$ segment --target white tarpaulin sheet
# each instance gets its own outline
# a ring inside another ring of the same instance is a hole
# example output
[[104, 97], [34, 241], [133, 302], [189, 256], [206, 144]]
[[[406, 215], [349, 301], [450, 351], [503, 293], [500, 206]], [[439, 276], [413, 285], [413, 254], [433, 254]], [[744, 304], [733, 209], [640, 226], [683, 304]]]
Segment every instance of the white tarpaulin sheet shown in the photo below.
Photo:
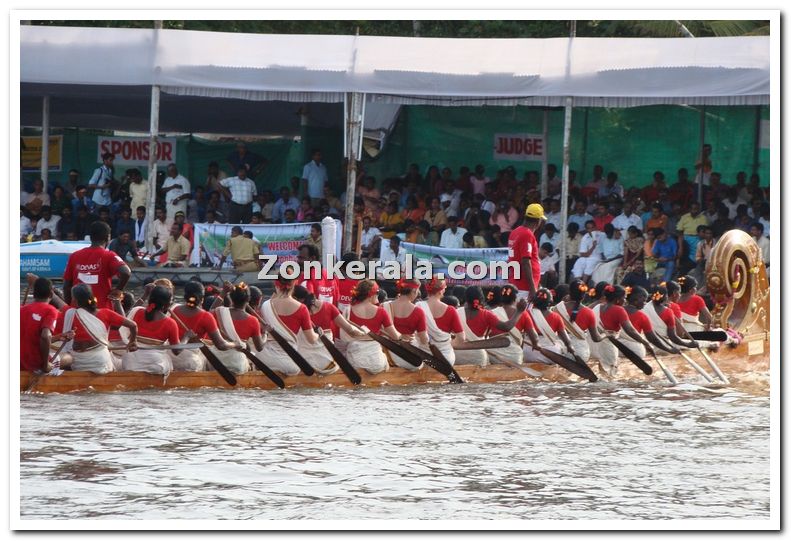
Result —
[[543, 102], [550, 105], [560, 96], [574, 96], [577, 104], [630, 106], [650, 103], [769, 104], [770, 37], [693, 38], [456, 39], [310, 35], [272, 35], [164, 30], [21, 26], [21, 82], [60, 85], [162, 85], [164, 92], [185, 95], [263, 100], [314, 101], [340, 102], [345, 91], [363, 92], [385, 103], [436, 103], [440, 97], [452, 104], [498, 103], [504, 99], [527, 104]]

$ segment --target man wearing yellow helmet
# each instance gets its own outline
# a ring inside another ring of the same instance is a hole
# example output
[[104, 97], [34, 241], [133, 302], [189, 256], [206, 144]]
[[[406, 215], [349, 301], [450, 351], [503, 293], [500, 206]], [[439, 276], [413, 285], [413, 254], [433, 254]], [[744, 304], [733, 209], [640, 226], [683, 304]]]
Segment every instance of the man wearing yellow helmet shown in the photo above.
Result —
[[508, 281], [519, 290], [519, 297], [525, 297], [532, 298], [538, 289], [540, 280], [540, 265], [538, 251], [538, 246], [535, 233], [545, 219], [544, 210], [540, 204], [534, 203], [527, 206], [524, 223], [510, 233], [508, 242], [509, 254], [509, 263], [515, 261], [519, 267], [518, 275], [509, 268]]

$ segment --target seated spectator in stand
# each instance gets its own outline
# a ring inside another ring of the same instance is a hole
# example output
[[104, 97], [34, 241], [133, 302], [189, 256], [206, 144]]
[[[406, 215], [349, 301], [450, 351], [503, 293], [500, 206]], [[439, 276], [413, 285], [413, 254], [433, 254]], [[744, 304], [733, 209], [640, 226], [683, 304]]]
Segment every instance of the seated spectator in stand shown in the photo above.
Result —
[[744, 204], [740, 204], [737, 208], [737, 214], [735, 220], [734, 220], [736, 228], [737, 228], [749, 234], [750, 233], [750, 229], [754, 221], [748, 214], [748, 206]]
[[428, 222], [431, 229], [429, 236], [429, 244], [434, 245], [438, 245], [441, 233], [447, 226], [447, 217], [445, 213], [441, 208], [439, 197], [432, 197], [430, 204], [430, 208], [426, 212], [423, 219]]
[[515, 226], [519, 218], [519, 212], [505, 199], [501, 199], [495, 212], [490, 219], [490, 225], [499, 227], [501, 239], [501, 245], [506, 245], [508, 236]]
[[632, 203], [628, 201], [625, 201], [622, 208], [622, 213], [615, 217], [611, 223], [617, 229], [621, 232], [622, 237], [625, 237], [627, 230], [631, 227], [635, 227], [641, 231], [643, 228], [643, 224], [641, 218], [633, 212], [634, 210]]
[[193, 197], [187, 200], [187, 216], [189, 223], [203, 223], [205, 220], [205, 213], [207, 209], [208, 201], [206, 197], [204, 188], [199, 186], [194, 189]]
[[701, 226], [698, 227], [699, 241], [696, 248], [695, 257], [696, 267], [694, 274], [696, 279], [700, 278], [699, 283], [705, 283], [705, 269], [706, 263], [709, 259], [715, 243], [712, 229], [708, 226]]
[[228, 218], [228, 203], [221, 199], [221, 192], [211, 192], [209, 195], [209, 199], [206, 208], [206, 214], [211, 211], [214, 217], [218, 222], [225, 223]]
[[546, 224], [552, 224], [557, 232], [560, 230], [561, 212], [561, 205], [559, 200], [555, 199], [547, 199], [548, 206], [544, 208], [549, 208], [549, 212], [545, 213], [546, 219]]
[[552, 245], [554, 249], [558, 249], [561, 241], [561, 237], [557, 229], [554, 224], [550, 223], [546, 223], [544, 227], [544, 231], [541, 235], [538, 241], [539, 246], [545, 243], [548, 243]]
[[608, 205], [602, 201], [601, 203], [597, 204], [596, 210], [596, 214], [593, 219], [597, 231], [603, 232], [605, 225], [610, 223], [614, 220], [614, 216], [609, 213]]
[[458, 218], [454, 215], [448, 216], [448, 227], [441, 234], [439, 246], [445, 248], [457, 249], [463, 247], [463, 238], [467, 231], [466, 229], [459, 227], [459, 223]]
[[191, 248], [194, 243], [194, 228], [192, 224], [186, 222], [184, 213], [182, 211], [178, 211], [175, 215], [174, 223], [180, 225], [181, 229], [181, 235], [189, 241]]
[[440, 195], [440, 203], [443, 210], [447, 216], [451, 215], [459, 216], [460, 198], [461, 200], [462, 191], [456, 188], [453, 180], [448, 180], [445, 184], [445, 189]]
[[763, 225], [759, 222], [752, 223], [750, 230], [750, 234], [758, 245], [762, 253], [762, 258], [765, 265], [768, 269], [770, 262], [770, 243], [768, 238], [763, 235], [764, 231]]
[[215, 212], [212, 210], [208, 210], [207, 208], [205, 219], [207, 224], [216, 224], [223, 223], [218, 221]]
[[[566, 228], [566, 234], [559, 241], [566, 244], [566, 264], [567, 274], [569, 274], [580, 254], [580, 243], [581, 235], [579, 235], [579, 227], [576, 222], [569, 222]], [[568, 283], [568, 276], [564, 277], [564, 281]], [[555, 247], [560, 251], [560, 247], [559, 245]]]
[[572, 269], [572, 277], [581, 279], [587, 284], [593, 273], [601, 262], [601, 254], [602, 252], [600, 238], [604, 234], [596, 230], [595, 223], [592, 219], [586, 223], [586, 232], [581, 236], [579, 247], [579, 256]]
[[680, 168], [677, 173], [678, 181], [670, 187], [669, 194], [670, 201], [683, 205], [694, 198], [696, 193], [696, 187], [689, 179], [688, 170], [685, 168]]
[[128, 207], [122, 207], [119, 212], [119, 218], [116, 220], [114, 229], [116, 237], [120, 236], [123, 232], [129, 233], [132, 237], [135, 232], [135, 221], [131, 217], [131, 209]]
[[729, 210], [727, 206], [723, 204], [719, 204], [717, 211], [717, 219], [713, 221], [710, 225], [714, 238], [718, 240], [726, 231], [735, 228], [735, 224], [729, 217]]
[[660, 171], [655, 171], [653, 175], [653, 179], [651, 184], [643, 188], [641, 194], [643, 200], [650, 204], [652, 204], [659, 200], [661, 190], [666, 189], [665, 180], [665, 175]]
[[677, 241], [669, 236], [667, 231], [658, 228], [653, 231], [656, 238], [653, 247], [652, 254], [657, 263], [657, 273], [661, 270], [663, 274], [660, 281], [668, 282], [672, 280], [676, 265], [678, 250], [678, 245]]
[[40, 234], [39, 240], [44, 241], [50, 240], [54, 240], [51, 233], [50, 229], [44, 227], [41, 231], [41, 236]]
[[469, 248], [482, 249], [488, 247], [485, 240], [483, 236], [475, 235], [469, 231], [464, 234], [463, 239], [463, 248]]
[[607, 175], [604, 185], [599, 188], [598, 195], [599, 199], [609, 199], [612, 195], [616, 195], [620, 199], [624, 199], [624, 189], [622, 185], [616, 181], [619, 179], [617, 173], [610, 171]]
[[283, 224], [290, 224], [297, 223], [296, 217], [297, 215], [295, 210], [289, 208], [284, 211], [283, 218]]
[[643, 246], [643, 254], [644, 270], [649, 276], [653, 274], [657, 267], [657, 262], [653, 255], [653, 249], [656, 239], [656, 233], [657, 229], [645, 229], [645, 240]]
[[22, 204], [32, 216], [38, 216], [41, 212], [42, 207], [51, 205], [50, 197], [43, 189], [43, 180], [37, 179], [33, 181], [33, 191], [23, 193], [22, 198]]
[[262, 224], [264, 223], [262, 214], [259, 212], [253, 212], [251, 216], [251, 219], [250, 224]]
[[187, 266], [191, 250], [189, 241], [181, 235], [181, 226], [174, 222], [170, 229], [170, 235], [165, 242], [165, 246], [149, 256], [152, 261], [153, 261], [162, 254], [167, 253], [167, 259], [164, 263], [160, 263], [159, 266], [172, 267], [183, 267]]
[[493, 248], [496, 247], [502, 247], [507, 246], [507, 240], [503, 243], [503, 236], [500, 231], [499, 226], [493, 225], [482, 231], [482, 236], [483, 236], [488, 246]]
[[31, 220], [27, 214], [27, 210], [24, 206], [20, 206], [20, 237], [22, 242], [27, 242], [31, 240], [34, 232], [34, 228]]
[[701, 212], [701, 207], [698, 201], [692, 201], [689, 205], [689, 212], [681, 217], [676, 225], [679, 242], [679, 254], [683, 255], [685, 259], [691, 263], [684, 263], [679, 271], [680, 274], [686, 274], [691, 266], [695, 264], [695, 256], [697, 244], [699, 239], [698, 234], [698, 227], [708, 225], [707, 219]]
[[367, 176], [362, 179], [362, 181], [357, 187], [357, 195], [362, 196], [364, 207], [372, 213], [378, 205], [381, 195], [379, 191], [376, 187], [376, 179], [372, 176]]
[[107, 247], [107, 249], [114, 252], [130, 267], [142, 267], [146, 264], [139, 258], [135, 244], [132, 240], [131, 234], [127, 231], [124, 231], [116, 238], [110, 241]]
[[292, 196], [290, 188], [284, 186], [280, 188], [280, 198], [274, 203], [272, 213], [272, 223], [283, 223], [285, 220], [285, 214], [286, 210], [293, 210], [296, 217], [296, 213], [300, 207], [300, 202], [297, 198]]
[[78, 208], [80, 205], [85, 206], [87, 212], [91, 212], [95, 208], [96, 204], [87, 194], [87, 187], [83, 185], [78, 185], [75, 191], [75, 196], [72, 200], [72, 207], [73, 215], [77, 216], [78, 212]]
[[718, 218], [717, 211], [718, 207], [720, 203], [719, 200], [709, 199], [706, 204], [706, 207], [702, 214], [707, 220], [708, 224], [712, 223]]
[[616, 229], [611, 223], [604, 225], [604, 235], [600, 236], [601, 252], [601, 262], [594, 272], [592, 276], [593, 281], [597, 283], [602, 281], [613, 283], [617, 269], [621, 266], [624, 252], [624, 241], [620, 235], [620, 230]]
[[416, 223], [423, 219], [424, 214], [425, 216], [425, 211], [419, 208], [418, 205], [417, 199], [413, 194], [406, 199], [406, 203], [405, 208], [401, 211], [401, 215], [404, 221], [410, 220], [415, 223]]
[[310, 197], [303, 197], [300, 205], [297, 211], [297, 221], [302, 222], [308, 222], [312, 221], [316, 219], [314, 210], [312, 206], [312, 201]]
[[737, 211], [739, 205], [745, 203], [738, 196], [739, 192], [736, 187], [731, 187], [728, 191], [728, 195], [726, 199], [721, 202], [729, 210], [728, 219], [735, 219]]
[[83, 240], [89, 233], [90, 224], [98, 220], [98, 216], [94, 214], [89, 214], [87, 206], [81, 205], [77, 209], [76, 217], [74, 223], [74, 232], [77, 240]]
[[[582, 189], [582, 192], [588, 197], [592, 196], [597, 198], [599, 189], [605, 185], [604, 174], [604, 168], [600, 165], [594, 165], [593, 170], [593, 176]], [[584, 224], [580, 225], [580, 229], [584, 229]]]
[[75, 229], [75, 224], [71, 206], [67, 206], [62, 209], [62, 216], [58, 224], [58, 234], [60, 240], [68, 240], [68, 235], [70, 234], [74, 235]]
[[51, 199], [51, 212], [55, 215], [62, 216], [64, 208], [72, 209], [71, 204], [71, 198], [61, 186], [55, 186]]
[[631, 226], [627, 231], [627, 238], [624, 239], [623, 252], [624, 256], [620, 268], [616, 274], [616, 278], [615, 283], [620, 282], [623, 276], [631, 271], [638, 260], [642, 261], [644, 253], [644, 239], [642, 235], [642, 231], [635, 226]]
[[764, 228], [764, 236], [770, 239], [770, 206], [767, 200], [761, 204], [759, 216], [757, 220]]
[[593, 220], [593, 216], [587, 213], [587, 204], [583, 201], [576, 201], [574, 205], [574, 213], [568, 217], [567, 223], [576, 223], [578, 227], [578, 230], [583, 230], [585, 227], [585, 223], [590, 220]]
[[646, 274], [642, 259], [637, 259], [631, 267], [631, 270], [624, 275], [620, 283], [624, 287], [631, 287], [633, 288], [638, 286], [648, 290], [651, 284]]
[[321, 261], [322, 253], [322, 233], [321, 226], [315, 222], [311, 227], [309, 237], [306, 239], [305, 244], [315, 247], [318, 253], [318, 260]]
[[405, 230], [404, 219], [398, 209], [398, 203], [392, 201], [387, 204], [384, 212], [379, 216], [378, 227], [384, 238], [388, 239]]
[[405, 269], [406, 261], [405, 259], [406, 251], [401, 246], [401, 240], [398, 236], [394, 236], [381, 248], [381, 261], [384, 263], [390, 261], [397, 261], [401, 267], [402, 275]]
[[[219, 168], [219, 164], [215, 161], [213, 161], [208, 164], [207, 171], [207, 175], [205, 183], [205, 188], [208, 193], [215, 192], [222, 193], [221, 189], [221, 181], [227, 178], [227, 174]], [[236, 171], [236, 166], [234, 165], [232, 170]]]
[[407, 226], [406, 235], [406, 242], [421, 244], [426, 244], [430, 228], [427, 222], [422, 220], [416, 224]]
[[263, 190], [257, 197], [253, 204], [253, 213], [257, 212], [261, 214], [262, 223], [272, 223], [272, 216], [274, 208], [274, 197], [272, 191], [268, 190]]
[[472, 190], [473, 194], [478, 194], [482, 195], [485, 194], [485, 188], [487, 184], [491, 183], [491, 179], [485, 175], [485, 169], [483, 165], [479, 164], [475, 166], [475, 172], [473, 176], [470, 180], [472, 186]]
[[558, 278], [557, 265], [559, 260], [559, 256], [553, 246], [549, 243], [543, 243], [539, 248], [540, 278], [540, 283], [543, 287], [550, 288], [554, 288], [558, 283]]
[[[60, 239], [58, 226], [61, 219], [61, 216], [53, 215], [50, 207], [45, 205], [40, 210], [40, 216], [36, 224], [35, 237], [42, 238], [42, 230], [47, 228], [50, 232], [50, 235]], [[40, 240], [46, 240], [45, 238]]]
[[372, 221], [370, 217], [367, 216], [363, 218], [363, 224], [360, 241], [361, 253], [362, 257], [374, 258], [378, 257], [380, 244], [382, 236], [381, 231], [377, 228], [372, 226]]
[[719, 201], [723, 199], [727, 196], [727, 187], [721, 183], [721, 174], [718, 172], [712, 172], [710, 176], [710, 185], [704, 185], [703, 192], [706, 203], [710, 201]]

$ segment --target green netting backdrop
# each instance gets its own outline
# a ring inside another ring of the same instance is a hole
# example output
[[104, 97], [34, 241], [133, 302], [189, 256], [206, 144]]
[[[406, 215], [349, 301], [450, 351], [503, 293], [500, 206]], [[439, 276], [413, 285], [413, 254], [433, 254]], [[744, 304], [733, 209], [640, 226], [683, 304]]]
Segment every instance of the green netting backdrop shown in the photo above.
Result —
[[[678, 106], [648, 106], [632, 108], [575, 108], [572, 117], [571, 168], [577, 171], [578, 181], [585, 182], [591, 177], [594, 165], [600, 164], [608, 171], [617, 171], [623, 184], [641, 186], [650, 182], [654, 171], [661, 170], [673, 182], [677, 168], [687, 167], [692, 175], [699, 150], [700, 112], [697, 108]], [[365, 158], [365, 169], [379, 180], [403, 174], [408, 163], [417, 162], [423, 172], [432, 164], [451, 167], [455, 173], [463, 165], [483, 164], [490, 175], [507, 165], [515, 165], [520, 175], [527, 170], [540, 170], [541, 162], [495, 160], [493, 149], [495, 133], [542, 133], [543, 111], [535, 108], [494, 106], [478, 107], [405, 106], [383, 151], [374, 159]], [[721, 172], [725, 181], [731, 183], [738, 171], [758, 172], [764, 185], [769, 184], [769, 158], [768, 137], [759, 137], [759, 122], [768, 127], [769, 107], [720, 107], [706, 106], [705, 140], [713, 147], [712, 158], [715, 170]], [[312, 147], [322, 148], [332, 186], [341, 192], [344, 185], [341, 168], [343, 135], [341, 131], [307, 127], [300, 140], [268, 139], [248, 144], [249, 149], [269, 159], [269, 165], [258, 179], [260, 188], [274, 190], [286, 184], [291, 176], [299, 175]], [[233, 142], [215, 142], [184, 135], [177, 141], [177, 166], [197, 186], [205, 182], [207, 164], [214, 159], [226, 170], [225, 158], [234, 148]], [[85, 182], [97, 164], [97, 138], [102, 132], [73, 129], [54, 129], [51, 133], [64, 135], [61, 172], [50, 172], [50, 181], [64, 181], [70, 168], [81, 170]], [[549, 113], [549, 163], [562, 164], [563, 109], [551, 109]], [[23, 174], [25, 182], [38, 177], [37, 172]], [[119, 165], [120, 173], [127, 168]]]

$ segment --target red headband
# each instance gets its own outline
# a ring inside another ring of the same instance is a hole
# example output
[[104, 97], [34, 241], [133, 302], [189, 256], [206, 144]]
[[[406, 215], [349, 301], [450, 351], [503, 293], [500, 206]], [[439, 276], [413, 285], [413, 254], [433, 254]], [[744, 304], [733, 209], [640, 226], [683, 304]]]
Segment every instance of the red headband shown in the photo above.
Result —
[[437, 276], [432, 276], [431, 280], [426, 284], [426, 291], [430, 294], [436, 293], [442, 289], [442, 285], [444, 285], [444, 280], [439, 279]]
[[396, 287], [399, 289], [419, 289], [420, 287], [419, 283], [402, 279], [399, 279], [396, 283]]

